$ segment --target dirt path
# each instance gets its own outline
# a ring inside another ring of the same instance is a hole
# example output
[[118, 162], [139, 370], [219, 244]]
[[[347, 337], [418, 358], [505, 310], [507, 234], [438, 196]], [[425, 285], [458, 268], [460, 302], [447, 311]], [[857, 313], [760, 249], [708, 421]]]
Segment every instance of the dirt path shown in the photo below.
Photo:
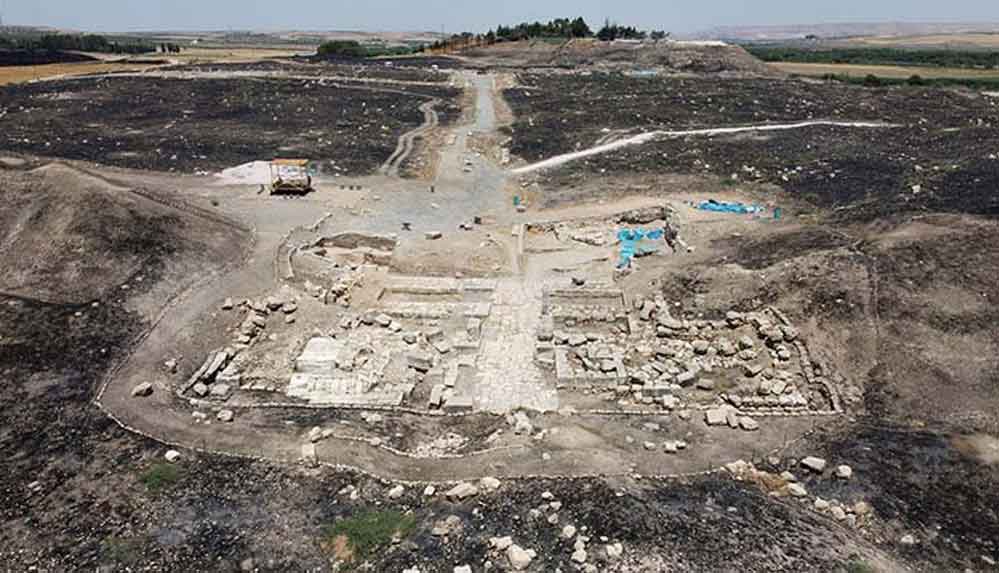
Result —
[[439, 125], [439, 116], [433, 107], [440, 101], [435, 99], [424, 103], [418, 108], [424, 113], [424, 121], [422, 125], [400, 136], [397, 148], [379, 170], [385, 176], [397, 177], [401, 166], [413, 152], [416, 139], [424, 135]]
[[639, 135], [602, 144], [585, 150], [561, 155], [536, 163], [513, 170], [514, 174], [525, 174], [540, 170], [552, 168], [583, 158], [605, 153], [630, 146], [643, 144], [662, 137], [706, 136], [737, 134], [747, 132], [762, 132], [798, 129], [820, 126], [825, 126], [859, 128], [885, 128], [896, 127], [891, 124], [876, 122], [851, 122], [818, 120], [793, 123], [699, 129], [675, 131], [671, 130], [647, 132]]

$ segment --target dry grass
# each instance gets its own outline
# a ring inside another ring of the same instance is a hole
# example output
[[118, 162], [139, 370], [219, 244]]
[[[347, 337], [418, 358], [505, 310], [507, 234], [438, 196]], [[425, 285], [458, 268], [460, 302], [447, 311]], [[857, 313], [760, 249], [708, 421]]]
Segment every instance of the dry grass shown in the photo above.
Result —
[[106, 73], [118, 71], [134, 71], [149, 68], [149, 65], [136, 64], [101, 63], [84, 62], [80, 63], [52, 64], [32, 66], [20, 66], [0, 67], [0, 85], [4, 85], [65, 76], [99, 73]]
[[[4, 85], [65, 76], [149, 69], [156, 66], [146, 63], [124, 63], [108, 61], [0, 67], [0, 85]], [[299, 50], [263, 48], [227, 48], [197, 47], [186, 48], [179, 54], [150, 54], [140, 57], [150, 59], [168, 59], [174, 62], [184, 64], [219, 62], [252, 62], [269, 58], [288, 57], [305, 53], [311, 53], [309, 49], [305, 48]], [[106, 60], [110, 56], [93, 54], [98, 57]]]
[[999, 48], [999, 34], [977, 33], [970, 33], [966, 34], [938, 34], [918, 36], [909, 36], [891, 37], [885, 36], [863, 37], [848, 40], [848, 44], [879, 47], [959, 47]]
[[999, 70], [981, 70], [957, 68], [924, 67], [914, 66], [868, 65], [810, 63], [782, 62], [768, 64], [783, 72], [808, 76], [821, 76], [829, 74], [863, 77], [870, 75], [886, 78], [908, 78], [914, 75], [918, 75], [924, 78], [999, 78]]
[[289, 57], [301, 54], [312, 54], [316, 50], [305, 47], [298, 49], [268, 48], [225, 48], [201, 47], [189, 48], [185, 47], [180, 54], [170, 54], [169, 58], [183, 63], [206, 62], [253, 62], [261, 59], [285, 57]]

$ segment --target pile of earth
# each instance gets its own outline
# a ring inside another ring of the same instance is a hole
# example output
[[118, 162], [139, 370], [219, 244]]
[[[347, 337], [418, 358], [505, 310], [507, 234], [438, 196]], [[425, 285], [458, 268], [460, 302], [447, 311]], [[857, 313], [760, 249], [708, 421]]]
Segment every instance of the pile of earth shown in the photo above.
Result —
[[137, 285], [152, 282], [190, 281], [193, 271], [209, 260], [230, 260], [242, 249], [241, 243], [215, 243], [227, 237], [245, 237], [244, 227], [204, 208], [178, 201], [156, 190], [138, 189], [67, 164], [54, 163], [31, 169], [0, 169], [0, 258], [4, 263], [0, 272], [0, 290], [9, 296], [55, 304], [82, 305], [121, 298]]
[[509, 67], [555, 67], [575, 70], [582, 68], [597, 70], [640, 70], [691, 73], [720, 73], [773, 75], [773, 70], [740, 47], [731, 45], [689, 42], [657, 41], [632, 42], [628, 41], [605, 42], [592, 39], [574, 39], [561, 43], [539, 40], [528, 40], [497, 44], [465, 51], [461, 54], [478, 63]]

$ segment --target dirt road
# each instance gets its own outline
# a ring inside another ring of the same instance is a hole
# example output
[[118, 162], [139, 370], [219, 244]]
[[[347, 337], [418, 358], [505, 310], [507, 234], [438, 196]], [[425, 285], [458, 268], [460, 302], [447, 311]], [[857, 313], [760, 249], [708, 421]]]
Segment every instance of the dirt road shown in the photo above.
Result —
[[519, 175], [526, 174], [536, 171], [557, 167], [576, 160], [613, 151], [625, 147], [643, 144], [662, 137], [710, 136], [719, 135], [729, 135], [748, 132], [782, 131], [821, 126], [860, 128], [890, 128], [894, 125], [876, 122], [809, 121], [792, 123], [698, 129], [691, 130], [663, 131], [654, 131], [600, 145], [580, 151], [561, 155], [513, 170], [513, 173]]

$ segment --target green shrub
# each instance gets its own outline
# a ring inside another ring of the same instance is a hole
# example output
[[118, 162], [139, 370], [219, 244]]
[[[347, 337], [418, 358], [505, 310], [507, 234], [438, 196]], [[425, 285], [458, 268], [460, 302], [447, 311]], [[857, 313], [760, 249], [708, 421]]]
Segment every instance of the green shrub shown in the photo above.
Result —
[[364, 57], [368, 55], [367, 51], [356, 41], [345, 41], [331, 41], [321, 44], [318, 49], [318, 55], [325, 57], [335, 56], [350, 57]]
[[173, 485], [179, 481], [181, 477], [181, 470], [175, 465], [168, 463], [160, 462], [154, 464], [140, 474], [139, 478], [149, 491], [153, 492], [157, 492], [167, 488]]
[[[342, 560], [349, 561], [353, 558], [364, 558], [390, 543], [396, 537], [403, 538], [409, 535], [415, 527], [415, 517], [395, 511], [369, 511], [341, 520], [323, 528], [324, 547], [336, 552]], [[343, 548], [343, 539], [350, 547]]]

